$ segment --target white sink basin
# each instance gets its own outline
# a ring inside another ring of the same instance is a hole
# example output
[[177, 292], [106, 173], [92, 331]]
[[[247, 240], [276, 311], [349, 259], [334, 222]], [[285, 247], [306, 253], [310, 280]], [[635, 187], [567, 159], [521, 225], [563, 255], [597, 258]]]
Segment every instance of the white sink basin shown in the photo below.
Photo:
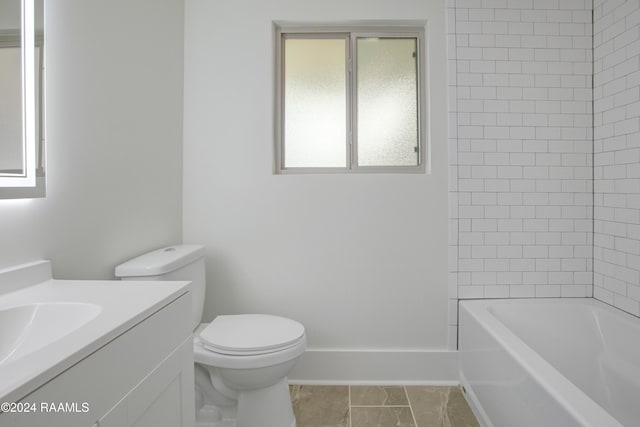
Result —
[[96, 317], [102, 309], [98, 305], [89, 303], [70, 303], [58, 302], [56, 303], [38, 303], [23, 305], [0, 309], [0, 364], [20, 358], [42, 348], [81, 327]]
[[55, 280], [51, 278], [51, 266], [49, 261], [39, 261], [5, 269], [0, 269], [0, 402], [15, 402], [110, 342], [163, 307], [189, 291], [188, 282]]

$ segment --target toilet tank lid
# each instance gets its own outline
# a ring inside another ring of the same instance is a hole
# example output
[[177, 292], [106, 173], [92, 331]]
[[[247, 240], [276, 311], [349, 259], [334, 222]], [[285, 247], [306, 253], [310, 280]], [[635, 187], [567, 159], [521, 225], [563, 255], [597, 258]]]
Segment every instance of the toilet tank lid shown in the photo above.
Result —
[[149, 252], [118, 265], [115, 270], [116, 277], [129, 277], [152, 276], [164, 274], [176, 270], [189, 264], [204, 256], [204, 245], [174, 245]]

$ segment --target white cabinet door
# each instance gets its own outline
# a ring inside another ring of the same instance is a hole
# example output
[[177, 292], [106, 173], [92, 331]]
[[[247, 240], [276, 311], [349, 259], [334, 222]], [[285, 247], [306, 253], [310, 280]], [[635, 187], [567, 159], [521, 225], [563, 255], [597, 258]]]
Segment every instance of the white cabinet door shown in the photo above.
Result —
[[126, 403], [124, 399], [115, 406], [103, 417], [96, 423], [96, 427], [125, 427], [127, 422]]
[[193, 342], [191, 332], [191, 299], [189, 294], [185, 294], [162, 308], [50, 381], [23, 398], [20, 402], [37, 404], [38, 410], [42, 404], [72, 403], [76, 405], [77, 410], [73, 412], [56, 412], [39, 410], [31, 413], [0, 413], [0, 427], [94, 427], [97, 421], [99, 427], [151, 426], [158, 427], [194, 427]]
[[194, 412], [192, 395], [194, 390], [193, 375], [192, 341], [188, 340], [148, 375], [123, 399], [106, 414], [98, 423], [99, 427], [194, 427]]

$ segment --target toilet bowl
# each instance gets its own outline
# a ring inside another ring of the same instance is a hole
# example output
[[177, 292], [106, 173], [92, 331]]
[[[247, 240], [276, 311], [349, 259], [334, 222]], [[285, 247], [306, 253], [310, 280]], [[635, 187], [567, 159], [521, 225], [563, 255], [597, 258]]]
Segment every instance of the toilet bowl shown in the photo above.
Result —
[[303, 325], [293, 320], [278, 316], [259, 314], [219, 315], [210, 323], [199, 323], [202, 316], [205, 291], [204, 247], [200, 245], [179, 245], [154, 251], [125, 262], [116, 268], [116, 276], [126, 280], [188, 280], [192, 282], [191, 287], [193, 304], [192, 323], [194, 330], [193, 342], [194, 362], [196, 427], [296, 427], [296, 422], [292, 408], [287, 380], [288, 374], [306, 348], [306, 337]]
[[245, 427], [295, 427], [296, 423], [291, 406], [289, 390], [286, 377], [306, 347], [306, 337], [302, 325], [292, 320], [276, 316], [248, 315], [219, 316], [210, 324], [201, 324], [194, 332], [194, 360], [196, 364], [196, 397], [198, 410], [196, 417], [198, 427], [224, 427], [228, 426]]

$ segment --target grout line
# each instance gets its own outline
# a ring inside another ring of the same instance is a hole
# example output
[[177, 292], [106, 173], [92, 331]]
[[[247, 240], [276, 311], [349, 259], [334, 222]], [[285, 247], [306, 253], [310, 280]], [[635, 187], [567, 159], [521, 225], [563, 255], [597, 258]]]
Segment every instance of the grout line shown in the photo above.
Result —
[[407, 391], [406, 386], [403, 386], [404, 391], [408, 402], [409, 402], [409, 407], [414, 425], [416, 427], [417, 427], [417, 423], [413, 409], [411, 404], [411, 400], [410, 399]]
[[410, 407], [410, 403], [406, 405], [351, 405], [351, 407], [362, 408], [405, 408]]
[[352, 427], [352, 414], [351, 395], [351, 385], [349, 385], [348, 388], [348, 403], [349, 421], [349, 427]]
[[[595, 37], [596, 33], [594, 29], [595, 21], [595, 0], [591, 3], [592, 9], [592, 18], [591, 22], [592, 32], [591, 37], [592, 41], [591, 52], [592, 53], [591, 60], [592, 67], [591, 80], [591, 92], [592, 108], [591, 112], [592, 128], [592, 143], [591, 147], [592, 151], [591, 173], [592, 184], [591, 193], [592, 197], [591, 224], [592, 225], [591, 232], [591, 297], [595, 298], [595, 242], [595, 236], [596, 232], [595, 225], [595, 202], [596, 188], [595, 168], [596, 154], [595, 147], [596, 137], [595, 133], [597, 128], [596, 124], [595, 107], [595, 85], [596, 81], [595, 54]], [[599, 71], [603, 72], [604, 70]]]

